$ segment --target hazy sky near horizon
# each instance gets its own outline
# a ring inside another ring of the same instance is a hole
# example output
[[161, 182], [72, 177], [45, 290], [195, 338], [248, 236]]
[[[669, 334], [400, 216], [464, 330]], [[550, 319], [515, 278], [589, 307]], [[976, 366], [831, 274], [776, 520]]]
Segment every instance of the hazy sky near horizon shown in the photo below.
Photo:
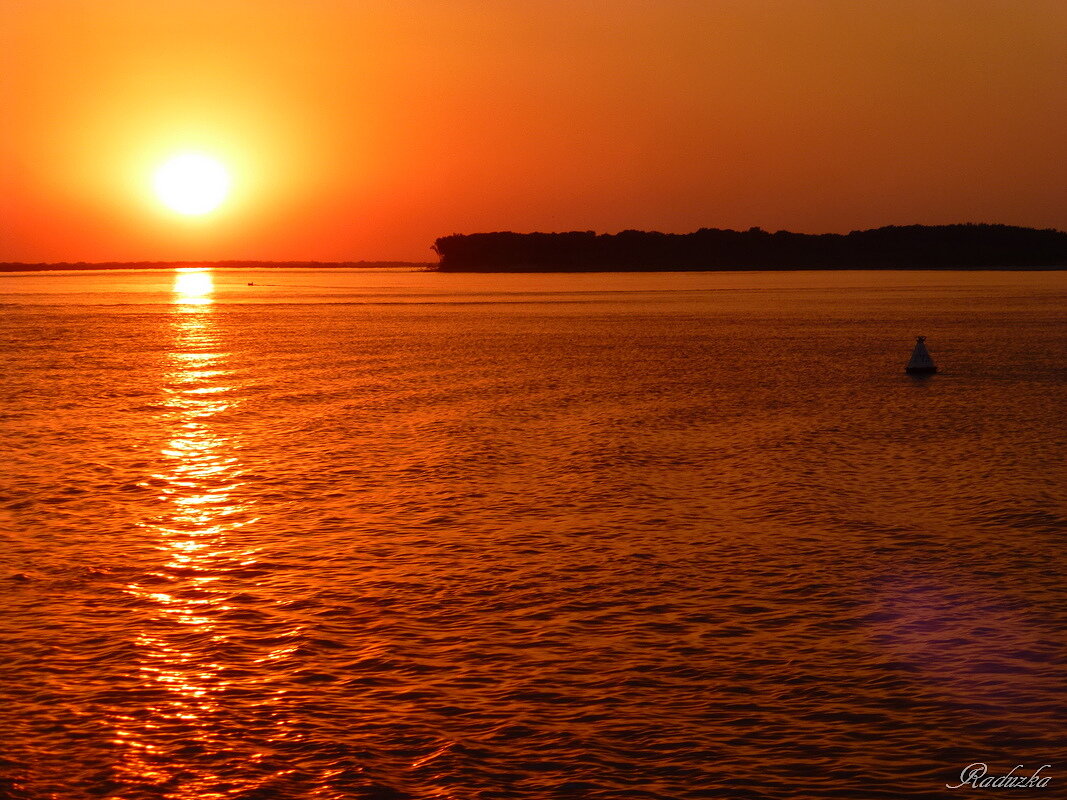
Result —
[[[556, 0], [364, 2], [336, 0], [9, 0], [0, 6], [0, 261], [241, 259], [296, 260], [430, 259], [433, 238], [454, 232], [653, 229], [683, 233], [704, 226], [826, 232], [908, 223], [993, 222], [1067, 229], [1067, 3], [1062, 0]], [[151, 191], [152, 171], [171, 154], [188, 150], [214, 154], [231, 172], [234, 190], [218, 212], [186, 218], [162, 208]]]

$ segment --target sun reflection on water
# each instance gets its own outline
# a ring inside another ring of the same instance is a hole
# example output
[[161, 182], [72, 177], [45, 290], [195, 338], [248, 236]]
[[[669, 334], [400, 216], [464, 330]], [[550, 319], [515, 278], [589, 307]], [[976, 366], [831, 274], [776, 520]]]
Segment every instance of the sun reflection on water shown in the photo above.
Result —
[[[250, 589], [243, 573], [257, 562], [257, 549], [243, 544], [242, 529], [256, 521], [251, 504], [244, 495], [243, 469], [226, 418], [235, 410], [233, 371], [213, 309], [214, 284], [209, 270], [178, 271], [173, 284], [172, 346], [162, 383], [164, 420], [170, 435], [160, 445], [158, 466], [144, 486], [156, 489], [157, 514], [145, 522], [145, 532], [161, 554], [158, 569], [125, 588], [148, 614], [136, 638], [140, 691], [146, 698], [141, 715], [116, 718], [114, 742], [123, 749], [123, 763], [116, 768], [121, 777], [134, 783], [151, 783], [173, 800], [233, 796], [213, 789], [224, 781], [214, 769], [191, 763], [198, 756], [233, 751], [233, 743], [228, 741], [224, 695], [236, 682], [226, 676], [240, 666], [225, 657], [229, 638], [225, 617], [236, 608], [227, 601], [238, 591]], [[186, 757], [177, 756], [171, 747], [176, 738], [182, 742]]]
[[176, 270], [173, 288], [175, 303], [200, 305], [213, 303], [214, 283], [212, 274], [209, 270], [194, 268]]

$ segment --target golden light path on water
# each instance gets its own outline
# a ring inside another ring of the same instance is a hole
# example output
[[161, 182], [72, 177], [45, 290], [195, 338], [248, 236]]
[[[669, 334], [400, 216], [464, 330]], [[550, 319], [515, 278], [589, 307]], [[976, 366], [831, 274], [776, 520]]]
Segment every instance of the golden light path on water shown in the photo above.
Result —
[[[214, 318], [212, 274], [204, 270], [177, 271], [173, 286], [172, 340], [162, 385], [169, 438], [160, 446], [160, 468], [147, 483], [158, 489], [159, 515], [145, 523], [146, 533], [161, 554], [159, 569], [146, 582], [129, 584], [126, 590], [152, 610], [148, 622], [136, 635], [140, 676], [148, 695], [166, 698], [141, 712], [142, 718], [120, 719], [115, 742], [127, 750], [118, 778], [137, 784], [154, 784], [172, 800], [227, 797], [255, 787], [255, 783], [239, 786], [165, 751], [154, 743], [156, 732], [184, 730], [185, 749], [192, 755], [232, 750], [226, 745], [226, 709], [222, 697], [234, 684], [225, 673], [242, 670], [217, 655], [225, 651], [228, 638], [223, 617], [235, 608], [226, 601], [234, 592], [235, 573], [256, 563], [257, 549], [243, 546], [236, 534], [257, 521], [243, 495], [242, 469], [234, 443], [224, 432], [218, 417], [234, 410], [231, 364]], [[226, 792], [216, 788], [228, 784]]]

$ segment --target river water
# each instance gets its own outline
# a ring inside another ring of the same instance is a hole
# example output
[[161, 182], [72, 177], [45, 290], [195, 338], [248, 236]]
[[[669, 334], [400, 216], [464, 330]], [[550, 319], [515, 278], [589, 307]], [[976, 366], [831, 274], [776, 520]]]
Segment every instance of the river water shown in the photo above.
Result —
[[[1048, 797], [1065, 786], [1065, 667], [1067, 272], [848, 272], [471, 275], [397, 271], [184, 271], [0, 274], [0, 796], [28, 800], [106, 797], [133, 800], [609, 798], [947, 798], [976, 791], [947, 789], [971, 762], [986, 762], [990, 775], [1050, 765]], [[924, 380], [903, 374], [915, 335], [923, 334], [942, 372]]]

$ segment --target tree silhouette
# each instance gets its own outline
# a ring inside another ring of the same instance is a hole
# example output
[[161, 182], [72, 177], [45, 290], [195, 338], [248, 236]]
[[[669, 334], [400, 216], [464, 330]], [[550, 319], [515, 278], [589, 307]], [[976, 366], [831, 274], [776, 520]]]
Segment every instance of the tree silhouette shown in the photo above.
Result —
[[960, 224], [937, 226], [891, 226], [842, 234], [803, 234], [780, 230], [772, 234], [755, 226], [744, 232], [706, 228], [685, 235], [625, 230], [616, 234], [597, 234], [592, 231], [556, 233], [519, 233], [509, 232], [458, 234], [437, 238], [432, 249], [439, 255], [441, 271], [608, 271], [768, 269], [943, 269], [952, 268], [1067, 267], [1067, 233], [1055, 230], [984, 224]]

